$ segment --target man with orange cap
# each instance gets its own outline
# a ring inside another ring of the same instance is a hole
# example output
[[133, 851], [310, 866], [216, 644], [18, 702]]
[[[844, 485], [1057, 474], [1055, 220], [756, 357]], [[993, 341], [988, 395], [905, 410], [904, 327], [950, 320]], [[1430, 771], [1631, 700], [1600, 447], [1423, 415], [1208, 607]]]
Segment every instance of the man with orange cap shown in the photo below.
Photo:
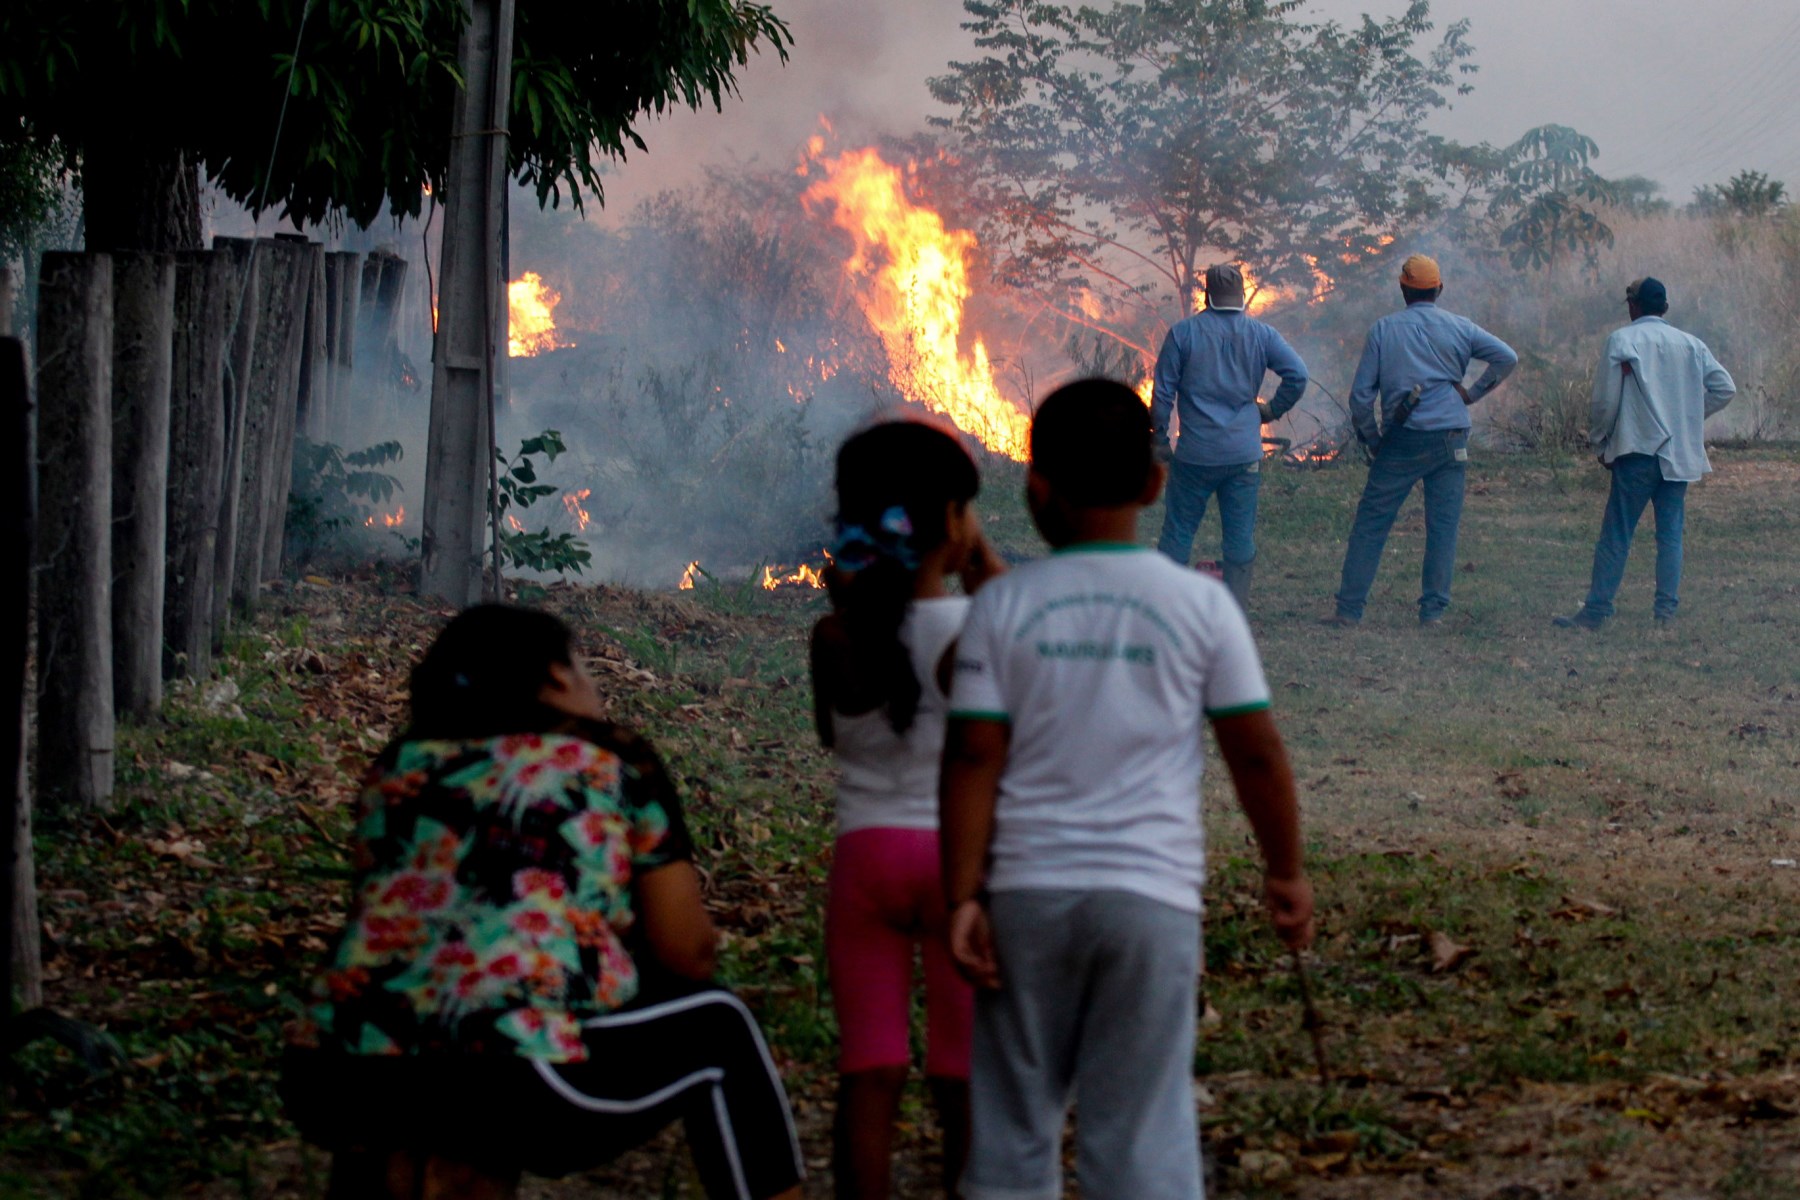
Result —
[[[1351, 392], [1351, 418], [1358, 437], [1372, 452], [1368, 476], [1354, 520], [1330, 625], [1358, 625], [1393, 522], [1415, 483], [1422, 486], [1427, 531], [1418, 619], [1426, 627], [1439, 624], [1449, 603], [1468, 461], [1469, 407], [1499, 386], [1518, 364], [1517, 354], [1505, 343], [1467, 319], [1437, 307], [1443, 284], [1437, 261], [1417, 253], [1404, 262], [1399, 282], [1407, 307], [1378, 321], [1369, 333]], [[1472, 360], [1487, 363], [1486, 371], [1472, 387], [1464, 384]]]

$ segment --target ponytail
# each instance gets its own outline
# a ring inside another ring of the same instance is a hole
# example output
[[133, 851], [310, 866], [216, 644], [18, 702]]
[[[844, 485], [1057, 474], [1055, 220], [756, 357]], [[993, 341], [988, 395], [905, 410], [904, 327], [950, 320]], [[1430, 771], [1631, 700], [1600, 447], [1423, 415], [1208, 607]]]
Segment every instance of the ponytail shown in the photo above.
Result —
[[921, 422], [897, 421], [875, 426], [849, 439], [838, 454], [836, 483], [839, 506], [834, 560], [847, 581], [842, 593], [841, 615], [850, 644], [851, 667], [879, 699], [896, 734], [905, 734], [916, 716], [922, 688], [899, 632], [913, 595], [920, 561], [947, 541], [946, 507], [971, 501], [979, 491], [979, 475], [973, 460], [956, 437]]

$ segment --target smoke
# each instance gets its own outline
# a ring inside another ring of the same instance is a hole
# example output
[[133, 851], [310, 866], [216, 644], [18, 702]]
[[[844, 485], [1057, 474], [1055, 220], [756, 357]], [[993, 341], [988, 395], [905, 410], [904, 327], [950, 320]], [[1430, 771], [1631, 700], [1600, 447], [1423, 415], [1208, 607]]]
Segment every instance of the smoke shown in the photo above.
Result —
[[[807, 213], [793, 172], [804, 146], [828, 118], [836, 150], [878, 145], [896, 163], [942, 108], [928, 97], [926, 79], [979, 52], [962, 29], [962, 0], [875, 6], [841, 0], [792, 0], [779, 6], [796, 39], [788, 64], [765, 51], [751, 60], [723, 111], [677, 112], [639, 126], [650, 148], [606, 169], [606, 206], [541, 214], [527, 192], [513, 196], [510, 276], [536, 271], [560, 300], [550, 312], [561, 348], [511, 362], [511, 394], [499, 421], [503, 450], [546, 428], [559, 428], [571, 450], [543, 474], [562, 493], [585, 491], [595, 577], [670, 587], [694, 558], [716, 573], [750, 576], [759, 565], [815, 561], [826, 526], [832, 451], [846, 432], [901, 403], [888, 351], [866, 321], [856, 283], [842, 268], [852, 244], [823, 211]], [[1712, 7], [1609, 1], [1520, 0], [1503, 13], [1473, 0], [1435, 0], [1437, 25], [1473, 16], [1477, 89], [1434, 118], [1433, 131], [1464, 141], [1509, 142], [1534, 123], [1569, 123], [1599, 140], [1605, 174], [1647, 173], [1675, 200], [1741, 166], [1800, 173], [1800, 140], [1766, 117], [1800, 99], [1800, 77], [1766, 69], [1800, 33], [1800, 16], [1771, 16], [1753, 0], [1724, 0]], [[1784, 395], [1800, 373], [1780, 352], [1789, 266], [1784, 233], [1750, 230], [1722, 256], [1713, 226], [1670, 217], [1615, 221], [1620, 238], [1592, 270], [1576, 262], [1524, 277], [1439, 230], [1425, 230], [1363, 265], [1341, 269], [1323, 301], [1298, 295], [1264, 313], [1305, 354], [1320, 385], [1278, 431], [1298, 444], [1339, 432], [1351, 374], [1369, 322], [1399, 303], [1392, 276], [1399, 257], [1417, 248], [1437, 252], [1451, 276], [1446, 306], [1467, 313], [1529, 352], [1514, 383], [1475, 413], [1485, 439], [1509, 446], [1544, 435], [1546, 404], [1562, 414], [1584, 382], [1595, 341], [1624, 315], [1615, 298], [1625, 279], [1650, 271], [1679, 278], [1675, 319], [1711, 340], [1744, 382]], [[421, 498], [431, 344], [427, 265], [437, 254], [415, 223], [336, 237], [343, 249], [393, 248], [412, 262], [400, 343], [427, 382], [413, 397], [371, 384], [344, 448], [397, 438], [406, 444], [403, 503], [415, 515]], [[1063, 350], [1068, 331], [990, 284], [979, 251], [963, 344], [984, 335], [1006, 393], [1026, 401], [1078, 367]], [[1367, 8], [1390, 14], [1403, 0], [1312, 0], [1309, 15], [1352, 22]], [[521, 516], [532, 528], [575, 531], [576, 514], [553, 497]], [[954, 229], [973, 225], [924, 170], [914, 182]], [[249, 233], [248, 215], [216, 203], [214, 232]], [[1759, 430], [1773, 419], [1737, 407], [1725, 427]], [[1730, 77], [1741, 87], [1694, 90], [1682, 81]], [[1125, 375], [1144, 364], [1108, 364]]]

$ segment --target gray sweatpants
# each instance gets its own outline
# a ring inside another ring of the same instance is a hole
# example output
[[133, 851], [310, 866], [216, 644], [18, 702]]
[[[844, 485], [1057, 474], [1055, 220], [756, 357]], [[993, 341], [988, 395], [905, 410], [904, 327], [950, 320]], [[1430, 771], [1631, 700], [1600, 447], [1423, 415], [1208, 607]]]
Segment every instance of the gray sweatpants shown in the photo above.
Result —
[[1083, 1200], [1201, 1200], [1202, 1183], [1192, 1079], [1201, 917], [1124, 891], [1020, 890], [993, 895], [990, 913], [1002, 982], [1000, 991], [978, 993], [971, 1074], [972, 1145], [961, 1193], [970, 1200], [1060, 1200], [1061, 1138], [1071, 1099], [1077, 1101], [1077, 1171]]

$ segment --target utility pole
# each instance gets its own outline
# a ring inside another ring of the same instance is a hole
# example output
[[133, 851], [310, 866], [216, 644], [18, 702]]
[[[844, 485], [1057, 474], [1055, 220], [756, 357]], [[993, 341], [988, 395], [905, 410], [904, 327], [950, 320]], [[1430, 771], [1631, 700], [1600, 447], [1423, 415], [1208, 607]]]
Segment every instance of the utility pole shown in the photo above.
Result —
[[423, 509], [420, 592], [462, 607], [481, 598], [483, 537], [492, 485], [496, 357], [506, 354], [505, 291], [502, 262], [514, 0], [467, 0], [469, 19], [459, 42], [458, 59], [464, 82], [454, 115], [448, 166]]

